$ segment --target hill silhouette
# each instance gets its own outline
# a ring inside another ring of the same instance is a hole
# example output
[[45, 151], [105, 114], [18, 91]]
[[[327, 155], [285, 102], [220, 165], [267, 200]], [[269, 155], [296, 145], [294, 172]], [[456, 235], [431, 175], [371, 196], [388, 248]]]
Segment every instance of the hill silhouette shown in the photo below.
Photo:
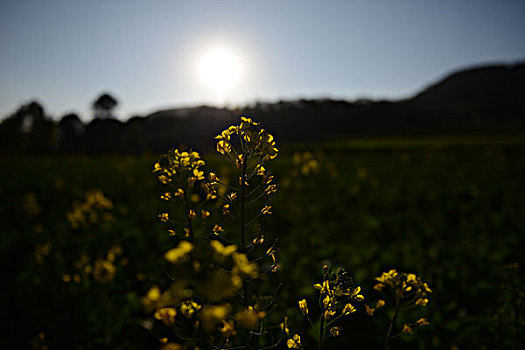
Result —
[[[409, 135], [421, 135], [475, 132], [525, 132], [525, 62], [513, 65], [496, 65], [471, 68], [453, 73], [408, 99], [397, 101], [306, 99], [268, 103], [259, 102], [242, 108], [240, 112], [250, 115], [261, 122], [282, 142], [299, 142], [320, 141], [360, 136]], [[20, 109], [0, 124], [0, 146], [3, 151], [31, 151], [39, 144], [38, 152], [58, 150], [65, 153], [76, 152], [93, 154], [108, 153], [122, 153], [163, 152], [172, 147], [191, 144], [202, 151], [211, 151], [214, 146], [212, 139], [218, 132], [237, 120], [239, 112], [230, 110], [206, 106], [161, 110], [144, 117], [133, 117], [126, 122], [98, 117], [85, 126], [76, 116], [68, 115], [56, 126], [55, 139], [51, 141], [50, 118], [33, 103]], [[35, 137], [42, 134], [48, 144], [45, 148]], [[44, 124], [47, 132], [40, 132], [34, 128]], [[37, 119], [34, 115], [34, 110], [39, 110]]]

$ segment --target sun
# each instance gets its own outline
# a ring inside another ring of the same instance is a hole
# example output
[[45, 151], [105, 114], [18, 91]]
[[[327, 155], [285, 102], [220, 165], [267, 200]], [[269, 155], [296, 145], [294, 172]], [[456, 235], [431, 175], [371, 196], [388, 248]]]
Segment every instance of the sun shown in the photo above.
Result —
[[229, 50], [222, 48], [217, 48], [205, 52], [201, 57], [198, 63], [199, 78], [208, 88], [219, 94], [225, 93], [237, 83], [241, 74], [241, 63], [239, 57]]

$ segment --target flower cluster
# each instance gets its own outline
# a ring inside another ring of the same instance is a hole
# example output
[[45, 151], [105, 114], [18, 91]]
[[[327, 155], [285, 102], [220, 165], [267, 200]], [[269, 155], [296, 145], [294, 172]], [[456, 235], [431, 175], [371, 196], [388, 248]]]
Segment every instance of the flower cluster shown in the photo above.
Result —
[[41, 243], [36, 245], [34, 254], [35, 260], [38, 264], [42, 265], [44, 263], [44, 259], [51, 251], [52, 247], [52, 243], [50, 242], [44, 242], [46, 243]]
[[411, 323], [404, 323], [402, 328], [395, 335], [396, 324], [396, 320], [400, 311], [406, 310], [420, 306], [426, 306], [429, 302], [428, 298], [432, 291], [428, 284], [412, 273], [400, 273], [393, 269], [387, 272], [383, 272], [381, 276], [375, 278], [376, 283], [373, 288], [381, 295], [374, 306], [365, 305], [366, 311], [369, 316], [375, 316], [378, 310], [384, 308], [390, 310], [393, 316], [389, 319], [389, 323], [388, 330], [386, 334], [385, 349], [389, 349], [389, 343], [392, 338], [403, 334], [412, 335], [415, 327], [420, 327], [429, 325], [427, 318], [420, 318], [416, 321]]
[[335, 316], [337, 312], [337, 308], [338, 304], [345, 304], [341, 311], [341, 315], [346, 316], [356, 311], [356, 307], [349, 302], [364, 301], [364, 296], [360, 294], [361, 290], [361, 286], [352, 287], [353, 282], [349, 275], [343, 268], [339, 268], [336, 273], [331, 273], [331, 268], [325, 265], [324, 270], [325, 270], [323, 282], [321, 283], [314, 284], [314, 288], [320, 291], [320, 297], [323, 314], [323, 318], [327, 320]]
[[313, 154], [309, 152], [294, 152], [292, 163], [294, 167], [293, 168], [291, 174], [294, 177], [298, 176], [299, 174], [303, 176], [307, 176], [318, 171], [319, 169], [319, 164], [318, 160], [314, 158]]
[[252, 119], [245, 116], [241, 116], [241, 123], [237, 126], [231, 126], [227, 129], [222, 131], [220, 135], [216, 136], [217, 141], [217, 151], [234, 161], [239, 168], [247, 155], [259, 157], [264, 161], [276, 158], [278, 153], [273, 136], [264, 129], [260, 128], [259, 123], [252, 121]]
[[428, 296], [432, 291], [429, 287], [429, 285], [414, 274], [399, 273], [393, 269], [388, 272], [383, 272], [381, 276], [375, 279], [377, 282], [373, 288], [379, 292], [382, 292], [387, 287], [393, 294], [396, 300], [405, 302], [406, 303], [412, 303], [418, 306], [426, 306], [428, 302]]
[[[335, 337], [340, 335], [342, 327], [332, 325], [340, 318], [356, 312], [355, 303], [363, 301], [364, 297], [361, 293], [361, 286], [355, 286], [354, 281], [344, 269], [340, 267], [334, 274], [329, 266], [324, 266], [323, 271], [323, 281], [312, 286], [319, 291], [319, 306], [321, 311], [320, 315], [319, 342], [322, 343], [328, 330], [329, 335]], [[304, 299], [299, 301], [299, 308], [303, 316], [313, 325], [309, 315], [308, 302]], [[302, 348], [299, 335], [294, 335], [294, 337], [288, 340], [287, 344], [289, 348]]]
[[154, 172], [159, 173], [158, 179], [161, 183], [166, 184], [170, 183], [176, 178], [176, 183], [179, 187], [176, 192], [180, 191], [184, 187], [183, 182], [187, 182], [188, 187], [192, 187], [196, 181], [204, 179], [204, 172], [199, 168], [205, 165], [198, 152], [192, 151], [186, 152], [175, 149], [170, 151], [166, 154], [161, 156], [161, 159], [154, 166]]
[[93, 261], [91, 261], [88, 255], [84, 253], [76, 260], [72, 264], [75, 270], [69, 273], [63, 274], [62, 279], [63, 282], [68, 283], [72, 281], [76, 283], [80, 283], [83, 280], [89, 279], [90, 275], [97, 284], [108, 284], [114, 279], [118, 271], [117, 265], [126, 266], [129, 264], [129, 259], [123, 256], [123, 248], [119, 245], [115, 245], [107, 251], [105, 258], [101, 257]]
[[86, 192], [85, 201], [79, 202], [74, 202], [72, 210], [67, 212], [66, 216], [72, 228], [76, 229], [103, 222], [112, 222], [114, 218], [110, 211], [113, 209], [113, 203], [109, 199], [105, 197], [102, 191], [98, 190]]

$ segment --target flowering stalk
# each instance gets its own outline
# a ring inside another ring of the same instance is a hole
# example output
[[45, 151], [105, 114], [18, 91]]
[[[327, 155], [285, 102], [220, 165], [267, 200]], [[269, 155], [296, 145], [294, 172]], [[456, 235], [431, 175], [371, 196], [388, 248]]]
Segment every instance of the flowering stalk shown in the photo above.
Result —
[[414, 274], [400, 273], [393, 269], [375, 278], [376, 282], [374, 289], [383, 295], [377, 302], [374, 307], [365, 304], [366, 311], [369, 316], [374, 316], [377, 310], [384, 308], [388, 300], [386, 291], [389, 291], [388, 295], [393, 295], [393, 314], [385, 336], [384, 350], [390, 350], [390, 340], [402, 334], [413, 334], [413, 326], [420, 327], [430, 325], [426, 318], [419, 318], [415, 323], [404, 324], [402, 331], [394, 335], [394, 330], [396, 326], [396, 320], [400, 311], [407, 310], [418, 307], [425, 307], [428, 303], [428, 298], [432, 291], [427, 283], [423, 281]]

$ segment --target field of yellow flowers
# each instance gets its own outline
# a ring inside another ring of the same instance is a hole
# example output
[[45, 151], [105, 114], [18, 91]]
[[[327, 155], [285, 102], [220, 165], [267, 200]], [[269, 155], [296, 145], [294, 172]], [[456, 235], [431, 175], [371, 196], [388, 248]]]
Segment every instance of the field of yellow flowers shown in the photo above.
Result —
[[[525, 286], [523, 249], [525, 242], [525, 143], [460, 143], [449, 145], [416, 145], [400, 142], [390, 145], [360, 147], [329, 144], [280, 147], [279, 156], [263, 166], [270, 169], [278, 190], [258, 216], [262, 228], [256, 238], [275, 243], [265, 252], [271, 276], [261, 283], [274, 285], [278, 325], [284, 336], [275, 348], [317, 348], [319, 322], [313, 316], [332, 311], [332, 285], [343, 285], [348, 278], [353, 286], [342, 290], [352, 303], [343, 302], [337, 311], [348, 316], [326, 331], [325, 349], [358, 348], [383, 348], [387, 331], [394, 349], [475, 349], [518, 348], [524, 344], [525, 324]], [[2, 284], [2, 337], [3, 348], [139, 349], [160, 347], [169, 335], [165, 326], [175, 315], [170, 311], [148, 307], [148, 300], [154, 300], [173, 283], [167, 252], [174, 261], [186, 254], [178, 239], [191, 233], [166, 226], [166, 189], [154, 168], [160, 155], [145, 155], [140, 157], [30, 156], [4, 156], [0, 184]], [[403, 283], [431, 296], [419, 298], [395, 315], [385, 311], [383, 292], [398, 278]], [[200, 155], [207, 160], [193, 175], [197, 180], [213, 169], [231, 184], [236, 181], [230, 164], [218, 155]], [[243, 272], [242, 282], [253, 274], [241, 251], [212, 243], [218, 258]], [[186, 203], [193, 208], [206, 194], [186, 197]], [[188, 303], [180, 306], [187, 316], [201, 307]], [[250, 314], [237, 313], [235, 323], [248, 324]], [[221, 333], [233, 336], [227, 323], [221, 323]], [[206, 208], [187, 215], [208, 217]], [[219, 209], [225, 215], [234, 210], [223, 203]], [[391, 333], [388, 329], [391, 317], [398, 318]], [[413, 314], [416, 303], [427, 305]], [[263, 319], [262, 311], [253, 310], [254, 315]], [[209, 308], [213, 315], [224, 310]], [[214, 225], [209, 232], [222, 233]]]

